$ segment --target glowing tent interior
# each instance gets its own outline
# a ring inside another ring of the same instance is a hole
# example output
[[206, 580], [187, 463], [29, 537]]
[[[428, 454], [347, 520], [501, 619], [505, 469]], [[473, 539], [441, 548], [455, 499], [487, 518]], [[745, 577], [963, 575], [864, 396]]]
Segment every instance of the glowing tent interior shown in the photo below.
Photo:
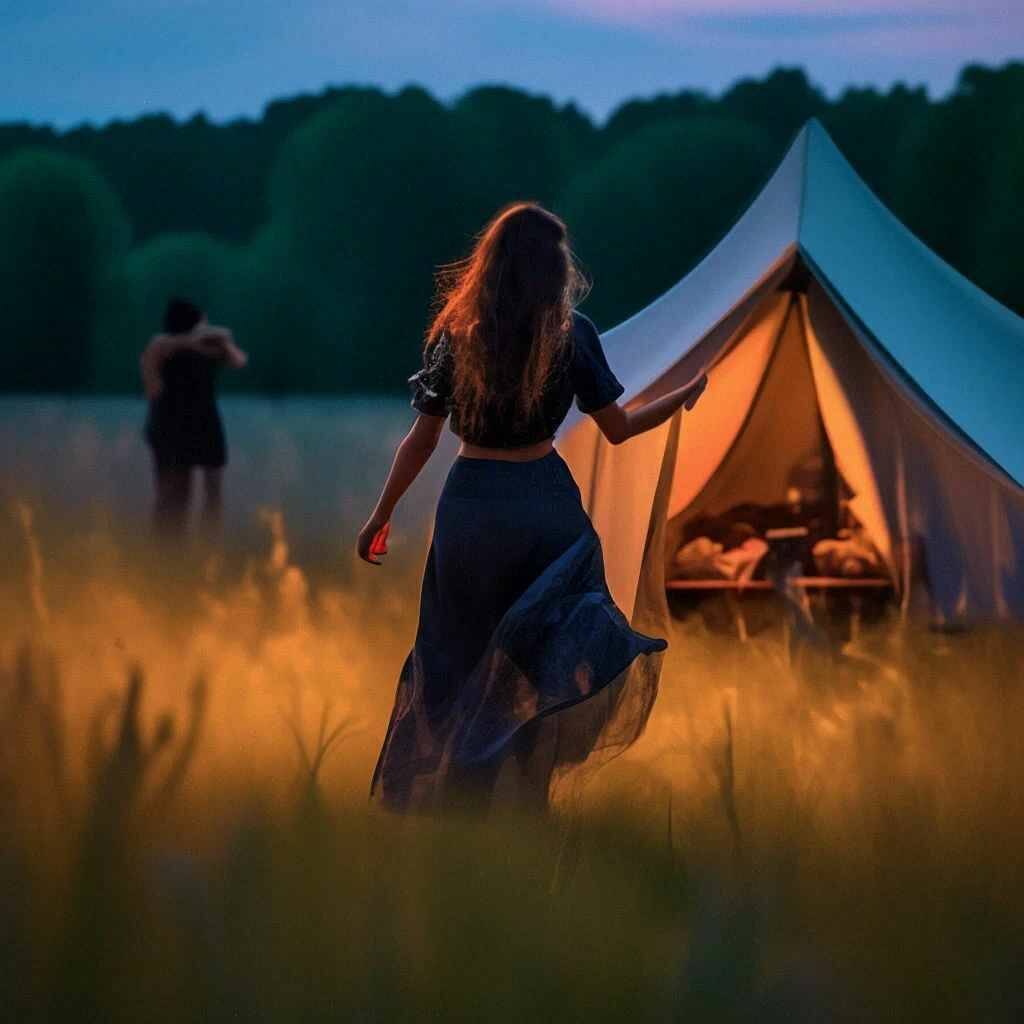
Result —
[[643, 310], [602, 336], [610, 364], [625, 386], [624, 402], [656, 398], [708, 368], [710, 388], [697, 408], [619, 446], [608, 445], [591, 419], [574, 412], [556, 443], [575, 476], [604, 546], [608, 581], [617, 604], [638, 623], [664, 609], [666, 569], [679, 568], [681, 546], [724, 530], [733, 540], [771, 528], [803, 516], [819, 540], [848, 532], [872, 556], [861, 572], [888, 581], [905, 611], [923, 605], [934, 620], [949, 621], [1024, 618], [1024, 430], [1024, 321], [970, 283], [913, 236], [866, 187], [817, 120], [802, 129], [767, 185], [720, 243], [685, 278]]

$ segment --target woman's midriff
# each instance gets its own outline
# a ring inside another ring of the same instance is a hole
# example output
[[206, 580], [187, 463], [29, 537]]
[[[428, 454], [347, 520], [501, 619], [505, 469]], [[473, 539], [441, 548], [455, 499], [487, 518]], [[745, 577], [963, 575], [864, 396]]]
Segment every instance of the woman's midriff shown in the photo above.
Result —
[[553, 438], [549, 438], [528, 446], [512, 448], [492, 448], [475, 445], [462, 441], [457, 455], [470, 458], [493, 459], [512, 461], [528, 461], [542, 457], [553, 450]]

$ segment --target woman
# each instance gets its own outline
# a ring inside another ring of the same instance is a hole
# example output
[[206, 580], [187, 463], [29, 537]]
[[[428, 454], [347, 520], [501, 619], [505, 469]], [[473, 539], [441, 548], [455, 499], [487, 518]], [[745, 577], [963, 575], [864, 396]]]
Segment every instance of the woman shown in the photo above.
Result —
[[[544, 808], [552, 785], [572, 764], [580, 764], [611, 730], [614, 716], [633, 713], [638, 720], [617, 735], [639, 735], [645, 716], [617, 691], [614, 703], [596, 700], [620, 685], [632, 663], [666, 648], [666, 641], [634, 632], [607, 592], [600, 544], [570, 472], [551, 442], [574, 399], [615, 445], [664, 422], [684, 404], [692, 408], [706, 384], [705, 378], [636, 409], [625, 410], [617, 401], [624, 389], [608, 366], [594, 324], [573, 308], [586, 291], [560, 219], [534, 203], [516, 203], [500, 212], [480, 235], [470, 258], [441, 276], [441, 307], [427, 334], [423, 368], [410, 379], [418, 417], [399, 447], [377, 506], [358, 537], [357, 552], [364, 560], [379, 565], [395, 505], [433, 453], [447, 416], [462, 442], [440, 497], [423, 581], [416, 642], [402, 669], [394, 708], [371, 786], [371, 795], [395, 810], [464, 806], [487, 808], [508, 792]], [[600, 704], [603, 712], [596, 718], [574, 713]]]
[[215, 378], [223, 365], [240, 368], [247, 364], [247, 356], [236, 345], [230, 330], [209, 324], [205, 314], [189, 301], [172, 297], [166, 308], [163, 333], [152, 338], [141, 356], [140, 367], [149, 408], [144, 435], [153, 453], [156, 493], [153, 524], [160, 535], [180, 537], [185, 531], [194, 467], [204, 470], [205, 496], [202, 521], [208, 533], [218, 531], [222, 513], [222, 472], [227, 459], [224, 432], [215, 397]]

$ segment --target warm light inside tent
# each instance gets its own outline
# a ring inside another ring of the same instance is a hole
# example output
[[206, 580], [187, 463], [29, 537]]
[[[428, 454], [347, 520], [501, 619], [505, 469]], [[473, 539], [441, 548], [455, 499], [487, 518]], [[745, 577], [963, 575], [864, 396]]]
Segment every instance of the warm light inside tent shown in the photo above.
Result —
[[791, 573], [820, 580], [819, 587], [862, 580], [873, 585], [889, 573], [889, 540], [863, 443], [844, 395], [809, 329], [805, 291], [808, 283], [805, 275], [792, 275], [786, 285], [766, 299], [731, 340], [712, 372], [713, 402], [697, 409], [677, 458], [666, 533], [666, 572], [677, 589], [709, 580], [742, 581], [766, 576], [770, 547], [792, 562]]

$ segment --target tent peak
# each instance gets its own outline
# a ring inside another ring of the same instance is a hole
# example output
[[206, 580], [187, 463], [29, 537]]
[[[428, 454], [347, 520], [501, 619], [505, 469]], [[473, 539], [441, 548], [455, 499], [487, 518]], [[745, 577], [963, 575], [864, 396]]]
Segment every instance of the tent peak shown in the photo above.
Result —
[[818, 117], [812, 116], [805, 121], [793, 137], [792, 141], [787, 150], [787, 155], [792, 152], [803, 147], [805, 151], [809, 140], [813, 137], [823, 137], [835, 145], [830, 134]]

